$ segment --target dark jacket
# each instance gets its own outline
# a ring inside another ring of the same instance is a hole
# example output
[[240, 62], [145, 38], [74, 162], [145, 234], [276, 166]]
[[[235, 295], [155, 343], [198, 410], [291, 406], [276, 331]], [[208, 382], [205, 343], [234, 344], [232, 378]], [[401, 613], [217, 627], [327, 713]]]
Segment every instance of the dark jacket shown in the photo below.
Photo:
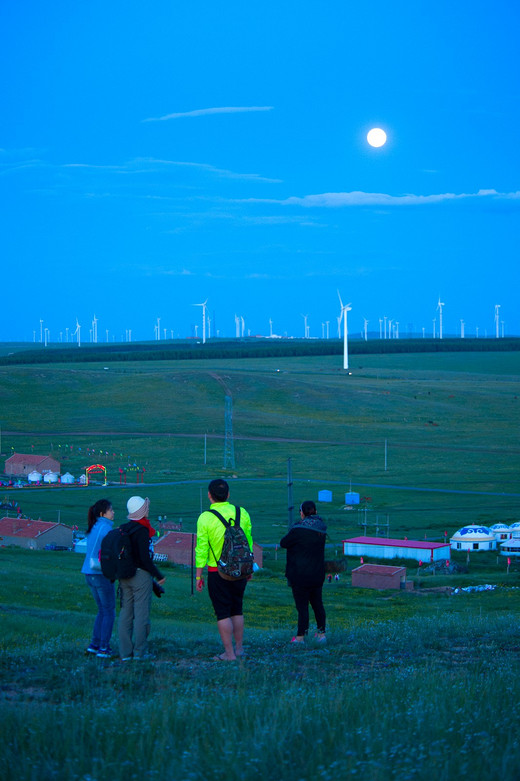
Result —
[[164, 577], [159, 570], [154, 564], [150, 550], [150, 540], [147, 528], [135, 521], [129, 521], [126, 525], [130, 538], [132, 549], [132, 555], [136, 566], [150, 573], [150, 575], [160, 581]]
[[297, 522], [280, 542], [280, 546], [287, 549], [286, 569], [285, 573], [290, 586], [316, 587], [323, 584], [325, 577], [325, 568], [324, 555], [326, 535], [324, 531], [318, 531], [307, 526], [299, 526]]

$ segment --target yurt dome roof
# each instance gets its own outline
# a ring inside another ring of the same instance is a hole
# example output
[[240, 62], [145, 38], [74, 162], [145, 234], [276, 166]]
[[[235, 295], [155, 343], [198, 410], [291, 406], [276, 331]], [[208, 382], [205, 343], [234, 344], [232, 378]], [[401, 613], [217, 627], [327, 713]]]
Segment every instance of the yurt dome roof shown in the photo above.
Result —
[[488, 527], [477, 525], [468, 525], [460, 529], [452, 536], [451, 540], [471, 540], [478, 541], [494, 539], [494, 534]]

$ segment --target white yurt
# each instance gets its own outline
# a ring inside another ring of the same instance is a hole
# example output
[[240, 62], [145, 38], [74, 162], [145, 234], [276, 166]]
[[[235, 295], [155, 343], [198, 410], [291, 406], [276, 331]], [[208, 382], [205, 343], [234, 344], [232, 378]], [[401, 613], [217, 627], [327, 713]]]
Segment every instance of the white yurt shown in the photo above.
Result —
[[492, 532], [494, 533], [497, 540], [499, 542], [510, 539], [512, 535], [512, 531], [508, 525], [504, 523], [496, 523], [489, 527]]
[[487, 551], [496, 549], [496, 538], [493, 532], [489, 528], [475, 524], [460, 528], [450, 539], [451, 550], [456, 550]]
[[78, 483], [81, 485], [85, 485], [87, 481], [87, 479], [85, 475], [83, 474], [81, 475], [80, 475], [78, 479]]
[[501, 542], [499, 547], [500, 555], [505, 556], [516, 556], [520, 557], [520, 532], [515, 535], [514, 533], [512, 538]]
[[37, 483], [41, 482], [42, 478], [42, 474], [35, 470], [34, 470], [28, 474], [28, 481], [31, 483]]
[[83, 538], [76, 540], [73, 547], [74, 552], [81, 553], [84, 555], [86, 554], [87, 546], [87, 540], [86, 538]]
[[509, 526], [511, 527], [509, 527], [511, 531], [513, 536], [515, 536], [515, 533], [520, 533], [520, 522], [514, 522], [514, 523]]
[[51, 471], [44, 473], [43, 480], [44, 482], [50, 484], [54, 484], [58, 482], [59, 476], [57, 473]]
[[75, 479], [73, 475], [68, 472], [64, 473], [61, 478], [61, 483], [64, 484], [73, 484]]

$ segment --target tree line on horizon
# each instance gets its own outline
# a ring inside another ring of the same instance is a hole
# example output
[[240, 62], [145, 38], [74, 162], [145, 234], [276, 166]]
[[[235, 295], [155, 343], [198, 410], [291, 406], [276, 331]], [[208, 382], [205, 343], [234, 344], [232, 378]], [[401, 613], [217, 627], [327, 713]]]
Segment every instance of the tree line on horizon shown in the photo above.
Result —
[[[343, 354], [343, 339], [313, 340], [306, 339], [281, 341], [242, 339], [208, 341], [204, 344], [180, 343], [166, 344], [162, 343], [90, 344], [78, 348], [50, 347], [14, 352], [0, 358], [0, 365], [100, 362], [223, 359], [300, 357]], [[349, 355], [393, 354], [402, 353], [479, 352], [507, 352], [520, 350], [520, 337], [508, 337], [499, 339], [462, 339], [458, 338], [432, 339], [415, 338], [383, 340], [372, 340], [352, 339], [349, 343]]]

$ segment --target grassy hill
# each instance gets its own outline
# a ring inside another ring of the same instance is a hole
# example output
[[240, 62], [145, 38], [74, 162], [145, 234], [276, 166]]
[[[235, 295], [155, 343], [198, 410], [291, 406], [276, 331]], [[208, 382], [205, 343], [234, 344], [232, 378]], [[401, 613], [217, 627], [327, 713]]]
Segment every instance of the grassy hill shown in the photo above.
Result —
[[[248, 585], [246, 597], [247, 659], [228, 665], [211, 660], [220, 645], [207, 594], [192, 595], [189, 571], [166, 566], [166, 594], [153, 604], [151, 644], [158, 660], [140, 667], [84, 657], [93, 618], [93, 603], [79, 571], [81, 559], [77, 554], [0, 548], [1, 595], [0, 600], [0, 727], [3, 739], [3, 777], [7, 781], [127, 781], [131, 779], [176, 778], [188, 781], [239, 781], [364, 778], [369, 781], [477, 778], [489, 781], [517, 781], [520, 765], [520, 747], [515, 737], [520, 711], [518, 664], [520, 592], [517, 569], [492, 553], [472, 555], [466, 574], [434, 576], [407, 564], [415, 592], [376, 592], [351, 588], [349, 573], [324, 588], [329, 633], [327, 647], [291, 648], [296, 614], [283, 576], [284, 556], [272, 548], [265, 549], [265, 569]], [[233, 499], [250, 509], [258, 542], [277, 543], [287, 527], [286, 459], [292, 458], [295, 502], [316, 497], [319, 488], [331, 488], [334, 502], [319, 507], [329, 526], [328, 557], [342, 556], [341, 539], [360, 532], [362, 520], [389, 519], [391, 535], [439, 539], [469, 521], [518, 520], [519, 352], [364, 355], [353, 358], [351, 376], [341, 370], [337, 356], [130, 362], [1, 366], [0, 371], [1, 451], [53, 453], [72, 474], [99, 460], [107, 466], [111, 486], [2, 489], [6, 498], [16, 498], [27, 515], [85, 525], [87, 507], [104, 494], [113, 499], [117, 521], [124, 520], [127, 496], [137, 492], [151, 496], [153, 517], [166, 514], [192, 532], [211, 476], [229, 476]], [[233, 395], [236, 469], [223, 471], [224, 396]], [[130, 482], [133, 463], [145, 468], [145, 485], [119, 486], [119, 468], [125, 468]], [[351, 486], [370, 500], [360, 510], [344, 508], [344, 494]], [[448, 595], [445, 586], [498, 585], [493, 591]], [[454, 553], [453, 559], [463, 566], [466, 555]]]
[[[120, 469], [128, 469], [127, 482], [135, 481], [134, 463], [146, 470], [143, 476], [154, 514], [182, 519], [191, 531], [209, 478], [223, 474], [233, 480], [233, 497], [252, 511], [258, 540], [275, 543], [287, 520], [286, 459], [292, 458], [295, 502], [316, 497], [320, 487], [333, 490], [333, 503], [320, 508], [339, 538], [358, 531], [366, 513], [344, 510], [344, 493], [352, 488], [372, 500], [366, 504], [368, 520], [389, 515], [391, 534], [440, 537], [467, 522], [513, 521], [519, 519], [518, 470], [520, 465], [518, 380], [520, 373], [520, 353], [488, 353], [452, 353], [363, 356], [352, 360], [352, 375], [346, 374], [335, 356], [204, 361], [172, 361], [99, 364], [0, 367], [2, 450], [7, 455], [15, 451], [51, 453], [76, 476], [90, 463], [105, 463], [112, 486], [108, 490], [121, 519], [127, 497], [136, 488], [119, 488]], [[25, 513], [52, 519], [79, 523], [100, 489], [53, 489], [25, 489], [16, 496]], [[224, 398], [232, 394], [236, 469], [223, 471], [224, 435]]]

